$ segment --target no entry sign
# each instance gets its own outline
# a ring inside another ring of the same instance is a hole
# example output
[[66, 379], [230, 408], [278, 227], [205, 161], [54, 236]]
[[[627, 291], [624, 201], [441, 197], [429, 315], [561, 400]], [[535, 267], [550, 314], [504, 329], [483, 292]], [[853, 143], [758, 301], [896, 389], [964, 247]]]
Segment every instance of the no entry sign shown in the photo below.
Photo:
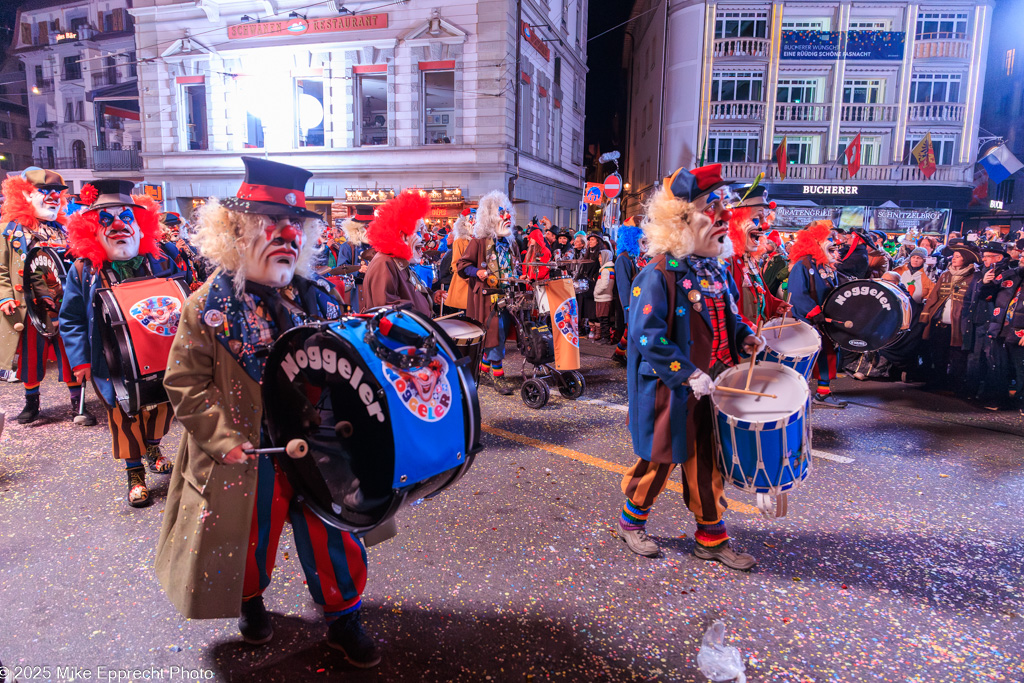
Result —
[[620, 175], [616, 173], [607, 177], [604, 182], [604, 193], [609, 198], [614, 198], [619, 195], [621, 188], [622, 180]]

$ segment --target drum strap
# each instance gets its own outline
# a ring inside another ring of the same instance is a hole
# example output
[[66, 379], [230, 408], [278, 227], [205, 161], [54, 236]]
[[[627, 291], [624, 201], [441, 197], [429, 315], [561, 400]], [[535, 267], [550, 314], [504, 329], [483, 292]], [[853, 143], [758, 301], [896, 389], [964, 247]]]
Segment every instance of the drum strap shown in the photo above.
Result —
[[816, 282], [816, 278], [812, 272], [814, 269], [811, 256], [806, 256], [801, 260], [804, 266], [808, 271], [808, 285], [809, 291], [814, 302], [818, 305], [819, 301]]
[[665, 264], [666, 260], [665, 254], [659, 254], [654, 260], [656, 269], [662, 273], [666, 283], [668, 307], [667, 326], [667, 338], [672, 339], [674, 335], [676, 283], [677, 278], [675, 273], [670, 274]]

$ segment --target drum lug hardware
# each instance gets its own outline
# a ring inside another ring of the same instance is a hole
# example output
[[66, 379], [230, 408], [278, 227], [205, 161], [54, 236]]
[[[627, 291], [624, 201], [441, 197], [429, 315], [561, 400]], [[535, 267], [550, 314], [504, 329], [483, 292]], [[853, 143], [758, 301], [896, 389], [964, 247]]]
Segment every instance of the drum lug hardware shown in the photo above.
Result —
[[456, 460], [462, 460], [462, 453], [460, 452], [458, 452], [456, 456]]
[[342, 438], [350, 438], [354, 431], [352, 423], [348, 421], [341, 421], [336, 424], [335, 429], [337, 435]]
[[400, 483], [405, 483], [407, 480], [407, 475], [401, 475], [399, 479]]

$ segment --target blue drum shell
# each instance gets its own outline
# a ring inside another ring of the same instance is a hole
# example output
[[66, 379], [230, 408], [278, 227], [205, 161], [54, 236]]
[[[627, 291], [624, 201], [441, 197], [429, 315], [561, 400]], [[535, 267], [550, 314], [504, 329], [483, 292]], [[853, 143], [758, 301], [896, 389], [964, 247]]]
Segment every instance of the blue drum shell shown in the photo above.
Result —
[[[716, 417], [720, 438], [719, 466], [726, 478], [738, 487], [747, 490], [754, 490], [758, 493], [775, 493], [788, 491], [796, 484], [804, 480], [809, 472], [810, 458], [804, 443], [805, 427], [798, 412], [785, 421], [762, 427], [758, 432], [752, 423], [736, 420], [734, 429], [739, 465], [734, 463], [730, 421], [727, 415], [719, 413]], [[765, 470], [757, 471], [758, 438]], [[807, 416], [811, 413], [809, 400], [804, 412]], [[784, 457], [783, 432], [787, 453]]]

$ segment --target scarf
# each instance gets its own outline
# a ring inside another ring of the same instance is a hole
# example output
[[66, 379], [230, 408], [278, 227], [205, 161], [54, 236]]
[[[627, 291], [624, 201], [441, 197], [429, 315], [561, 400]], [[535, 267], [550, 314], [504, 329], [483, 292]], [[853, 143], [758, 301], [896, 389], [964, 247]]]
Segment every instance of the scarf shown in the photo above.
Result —
[[699, 279], [699, 285], [703, 295], [715, 297], [722, 296], [728, 289], [725, 271], [718, 257], [702, 257], [691, 255], [686, 257], [694, 271]]
[[124, 280], [132, 278], [141, 266], [145, 259], [145, 255], [138, 255], [130, 259], [121, 261], [112, 261], [110, 265], [120, 280]]
[[[250, 281], [246, 281], [245, 292], [251, 295], [258, 301], [257, 308], [257, 313], [272, 323], [275, 327], [278, 335], [290, 329], [299, 323], [293, 315], [279, 289]], [[258, 310], [261, 303], [264, 310]]]

